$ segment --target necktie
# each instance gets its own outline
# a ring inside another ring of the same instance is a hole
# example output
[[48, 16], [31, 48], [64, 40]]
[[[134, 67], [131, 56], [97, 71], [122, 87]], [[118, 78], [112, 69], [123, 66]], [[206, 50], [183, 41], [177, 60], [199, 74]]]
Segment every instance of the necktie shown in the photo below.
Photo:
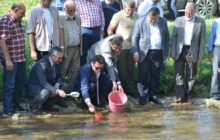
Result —
[[53, 64], [51, 67], [51, 74], [53, 79], [56, 79], [56, 68]]

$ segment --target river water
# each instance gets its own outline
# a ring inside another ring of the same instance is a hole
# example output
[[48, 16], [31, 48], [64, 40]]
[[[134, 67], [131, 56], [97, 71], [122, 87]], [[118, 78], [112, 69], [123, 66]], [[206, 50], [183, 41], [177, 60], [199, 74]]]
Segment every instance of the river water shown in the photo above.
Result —
[[0, 118], [0, 139], [17, 139], [15, 140], [23, 139], [27, 140], [38, 139], [77, 140], [150, 140], [220, 140], [220, 110], [212, 108], [205, 107], [204, 103], [204, 99], [198, 99], [194, 105], [184, 105], [172, 106], [170, 105], [171, 99], [166, 97], [163, 101], [165, 105], [164, 107], [157, 106], [149, 103], [145, 106], [141, 106], [137, 103], [132, 107], [126, 108], [125, 113], [112, 113], [106, 110], [99, 111], [104, 115], [104, 119], [100, 120], [96, 120], [92, 114], [85, 112], [54, 114], [50, 117], [44, 116], [39, 116], [27, 115], [22, 117], [17, 120], [13, 120], [10, 118]]

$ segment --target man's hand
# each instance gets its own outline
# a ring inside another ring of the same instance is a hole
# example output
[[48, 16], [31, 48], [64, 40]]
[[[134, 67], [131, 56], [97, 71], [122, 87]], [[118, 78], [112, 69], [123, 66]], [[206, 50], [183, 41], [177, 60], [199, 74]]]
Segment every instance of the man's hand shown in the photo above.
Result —
[[37, 54], [35, 50], [32, 50], [31, 52], [31, 56], [32, 60], [37, 61]]
[[91, 105], [88, 105], [88, 109], [91, 113], [95, 112], [95, 108], [93, 104], [89, 104]]
[[120, 85], [118, 85], [118, 90], [124, 93], [123, 87]]
[[175, 55], [171, 55], [171, 57], [174, 61], [176, 58], [176, 56]]
[[209, 51], [208, 58], [211, 63], [213, 60], [213, 54], [210, 52]]
[[57, 92], [60, 97], [66, 97], [66, 93], [62, 90], [60, 89], [59, 88]]
[[117, 91], [117, 85], [115, 81], [113, 81], [112, 84], [113, 84], [112, 91]]
[[87, 104], [88, 108], [91, 113], [95, 112], [95, 108], [93, 104], [91, 103], [90, 99], [86, 99], [85, 103]]
[[6, 61], [6, 67], [8, 71], [12, 71], [13, 69], [13, 64], [11, 60], [7, 60], [9, 61]]

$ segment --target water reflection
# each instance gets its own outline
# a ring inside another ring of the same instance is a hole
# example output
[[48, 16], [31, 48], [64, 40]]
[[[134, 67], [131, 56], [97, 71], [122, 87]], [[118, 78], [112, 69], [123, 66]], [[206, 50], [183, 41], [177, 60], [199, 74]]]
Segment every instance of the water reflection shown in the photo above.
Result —
[[220, 110], [206, 108], [203, 106], [183, 106], [160, 108], [154, 106], [154, 105], [149, 104], [145, 106], [137, 106], [139, 110], [133, 110], [123, 113], [118, 113], [102, 112], [104, 119], [100, 120], [95, 119], [94, 115], [87, 112], [63, 114], [54, 115], [50, 118], [26, 117], [20, 119], [16, 121], [0, 118], [0, 139], [23, 139], [27, 140], [32, 139], [45, 139], [84, 140], [114, 140], [118, 139], [123, 140], [143, 139], [150, 140], [184, 140], [188, 139], [203, 140], [217, 140], [220, 136]]
[[120, 136], [124, 134], [126, 134], [128, 127], [127, 125], [128, 121], [127, 123], [127, 118], [125, 113], [110, 113], [108, 116], [108, 130], [109, 134], [112, 134]]

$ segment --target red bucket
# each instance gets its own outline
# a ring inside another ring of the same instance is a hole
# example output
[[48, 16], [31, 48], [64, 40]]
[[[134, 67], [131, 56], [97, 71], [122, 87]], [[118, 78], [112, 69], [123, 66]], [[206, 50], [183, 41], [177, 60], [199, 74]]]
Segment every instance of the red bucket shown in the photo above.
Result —
[[123, 112], [124, 110], [125, 105], [127, 101], [127, 97], [125, 93], [118, 91], [114, 91], [110, 93], [108, 97], [110, 110], [113, 112]]

